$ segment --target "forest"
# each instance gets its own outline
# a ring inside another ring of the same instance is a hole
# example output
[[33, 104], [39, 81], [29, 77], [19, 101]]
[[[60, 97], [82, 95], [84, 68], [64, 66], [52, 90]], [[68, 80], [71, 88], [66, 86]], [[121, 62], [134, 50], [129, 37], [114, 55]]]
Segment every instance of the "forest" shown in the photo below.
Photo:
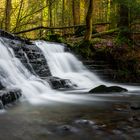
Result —
[[140, 140], [140, 0], [0, 0], [0, 140], [36, 140]]
[[[1, 4], [0, 11], [1, 12], [0, 19], [0, 28], [15, 34], [19, 34], [24, 37], [33, 38], [45, 37], [53, 32], [53, 34], [58, 34], [62, 36], [65, 34], [70, 35], [75, 35], [75, 29], [79, 27], [83, 27], [87, 24], [87, 28], [90, 28], [91, 24], [93, 24], [93, 28], [98, 32], [101, 32], [118, 28], [124, 27], [126, 32], [130, 31], [134, 34], [138, 32], [140, 5], [140, 0], [123, 0], [125, 1], [117, 0], [61, 0], [42, 0], [38, 1], [34, 0], [1, 0]], [[35, 30], [29, 30], [35, 28]], [[26, 30], [30, 31], [24, 32]]]

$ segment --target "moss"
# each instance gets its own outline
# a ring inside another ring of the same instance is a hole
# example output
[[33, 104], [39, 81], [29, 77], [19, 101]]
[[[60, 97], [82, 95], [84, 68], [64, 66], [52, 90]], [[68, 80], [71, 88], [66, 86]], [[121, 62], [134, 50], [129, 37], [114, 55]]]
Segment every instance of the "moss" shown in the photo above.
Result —
[[52, 42], [65, 43], [65, 38], [60, 36], [59, 34], [49, 34], [51, 35], [46, 35], [48, 36], [42, 39], [48, 41]]
[[93, 54], [93, 50], [92, 47], [93, 49], [92, 45], [93, 47], [92, 42], [88, 41], [82, 41], [76, 44], [75, 45], [75, 51], [79, 54], [85, 58], [91, 58]]
[[130, 47], [133, 46], [133, 42], [134, 43], [130, 37], [130, 30], [127, 28], [121, 28], [119, 31], [119, 32], [115, 40], [116, 46], [124, 46], [122, 45], [126, 44]]

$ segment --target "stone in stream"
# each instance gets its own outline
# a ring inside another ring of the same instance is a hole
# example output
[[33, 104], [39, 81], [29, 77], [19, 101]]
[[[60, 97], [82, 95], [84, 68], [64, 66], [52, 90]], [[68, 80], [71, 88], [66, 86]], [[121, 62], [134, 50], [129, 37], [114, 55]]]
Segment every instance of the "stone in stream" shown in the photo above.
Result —
[[17, 100], [22, 96], [21, 91], [20, 89], [7, 89], [3, 90], [0, 90], [0, 104], [3, 104], [1, 105], [0, 106], [4, 106], [8, 104], [12, 103]]
[[61, 125], [63, 126], [58, 126], [56, 129], [56, 133], [63, 134], [65, 135], [66, 134], [76, 133], [80, 131], [78, 128], [68, 125]]
[[104, 85], [99, 85], [101, 86], [98, 86], [94, 88], [89, 91], [91, 93], [108, 93], [121, 92], [127, 92], [128, 90], [124, 88], [117, 86], [112, 86], [108, 87]]
[[130, 108], [133, 110], [140, 110], [140, 103], [131, 103]]
[[96, 124], [96, 123], [90, 120], [80, 119], [81, 120], [76, 120], [75, 122], [76, 124], [85, 125], [92, 125]]
[[48, 77], [47, 80], [52, 88], [54, 89], [67, 88], [71, 88], [76, 87], [76, 85], [72, 83], [69, 79], [63, 79], [56, 77], [50, 76], [52, 77]]

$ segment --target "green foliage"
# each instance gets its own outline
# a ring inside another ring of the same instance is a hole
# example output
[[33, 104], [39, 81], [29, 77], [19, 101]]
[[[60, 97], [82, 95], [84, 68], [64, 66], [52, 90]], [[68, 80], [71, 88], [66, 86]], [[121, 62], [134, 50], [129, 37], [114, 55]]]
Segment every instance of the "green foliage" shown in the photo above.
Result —
[[92, 40], [92, 44], [94, 45], [98, 43], [101, 43], [102, 41], [102, 39], [100, 38], [95, 38], [93, 39]]
[[61, 36], [58, 34], [52, 34], [48, 35], [45, 39], [45, 40], [52, 42], [64, 43], [65, 41], [65, 39]]
[[119, 32], [115, 40], [116, 47], [117, 46], [122, 46], [126, 44], [131, 47], [133, 44], [133, 42], [130, 38], [130, 32], [129, 28], [125, 27], [121, 27], [123, 28], [120, 28]]
[[[76, 27], [75, 30], [75, 34], [77, 37], [84, 36], [86, 30], [86, 26], [78, 26], [80, 27]], [[95, 28], [94, 27], [92, 30], [92, 34], [98, 33], [97, 32]]]
[[91, 57], [93, 53], [91, 49], [92, 47], [92, 42], [88, 41], [83, 41], [79, 42], [79, 43], [75, 45], [75, 51], [80, 54], [85, 58], [87, 58]]
[[129, 21], [130, 23], [134, 22], [139, 15], [140, 11], [140, 1], [138, 0], [113, 0], [113, 2], [120, 5], [120, 4], [123, 5], [127, 6], [129, 9], [129, 15], [130, 13], [129, 18], [130, 18]]

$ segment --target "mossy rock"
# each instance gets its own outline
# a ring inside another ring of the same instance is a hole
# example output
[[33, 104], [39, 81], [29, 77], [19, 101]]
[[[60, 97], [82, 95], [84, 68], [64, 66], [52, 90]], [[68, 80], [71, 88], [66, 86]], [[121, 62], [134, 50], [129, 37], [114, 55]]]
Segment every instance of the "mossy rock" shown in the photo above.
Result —
[[91, 93], [108, 93], [121, 92], [127, 92], [128, 90], [124, 88], [117, 86], [112, 86], [108, 87], [104, 85], [99, 85], [101, 86], [96, 87], [89, 91]]

